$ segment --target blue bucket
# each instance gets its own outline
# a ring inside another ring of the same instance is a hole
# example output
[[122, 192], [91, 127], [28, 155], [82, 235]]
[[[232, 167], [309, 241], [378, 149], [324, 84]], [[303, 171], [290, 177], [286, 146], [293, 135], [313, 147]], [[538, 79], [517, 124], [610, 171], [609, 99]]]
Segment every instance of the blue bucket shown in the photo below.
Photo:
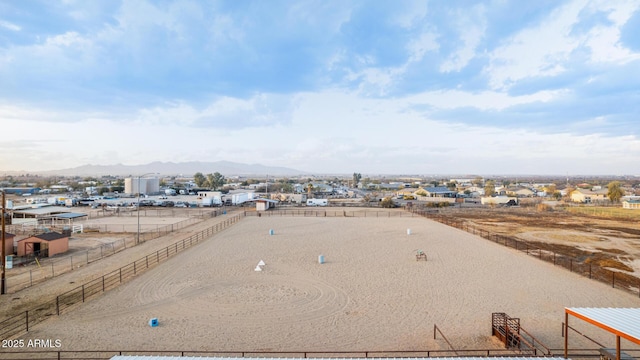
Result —
[[153, 318], [149, 320], [149, 326], [153, 327], [157, 327], [159, 324], [158, 320], [157, 318]]
[[272, 229], [269, 230], [269, 235], [274, 235], [274, 230]]
[[319, 254], [318, 259], [319, 264], [323, 264], [325, 262], [324, 255], [320, 255]]

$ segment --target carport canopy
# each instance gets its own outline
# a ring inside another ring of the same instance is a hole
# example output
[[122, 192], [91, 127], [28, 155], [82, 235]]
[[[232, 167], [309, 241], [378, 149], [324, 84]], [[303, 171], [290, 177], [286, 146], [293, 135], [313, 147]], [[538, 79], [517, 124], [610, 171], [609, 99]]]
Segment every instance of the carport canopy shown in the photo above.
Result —
[[616, 339], [616, 346], [615, 351], [617, 360], [621, 360], [620, 339], [623, 338], [640, 346], [640, 308], [565, 308], [565, 349], [564, 354], [566, 359], [568, 352], [568, 321], [570, 315], [585, 321], [615, 335]]

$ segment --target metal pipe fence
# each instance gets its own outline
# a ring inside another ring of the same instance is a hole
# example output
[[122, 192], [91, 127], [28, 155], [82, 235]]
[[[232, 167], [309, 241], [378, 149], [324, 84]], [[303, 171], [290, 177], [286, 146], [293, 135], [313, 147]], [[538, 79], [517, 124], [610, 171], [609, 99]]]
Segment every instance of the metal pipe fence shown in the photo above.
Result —
[[365, 209], [361, 210], [337, 210], [333, 209], [329, 210], [314, 209], [310, 209], [295, 209], [260, 211], [244, 211], [245, 216], [268, 217], [283, 217], [287, 216], [298, 217], [351, 217], [374, 218], [380, 218], [413, 217], [413, 213], [400, 210], [370, 210]]
[[[12, 360], [51, 359], [77, 360], [81, 359], [92, 360], [108, 360], [115, 356], [129, 355], [138, 356], [209, 357], [222, 358], [226, 357], [253, 358], [308, 358], [312, 359], [343, 358], [371, 358], [375, 359], [384, 358], [430, 358], [455, 357], [538, 357], [543, 358], [548, 356], [532, 354], [517, 350], [501, 349], [476, 349], [442, 350], [410, 350], [368, 351], [364, 350], [346, 351], [280, 351], [276, 352], [254, 351], [199, 351], [167, 350], [163, 351], [109, 350], [63, 351], [56, 350], [40, 351], [0, 351], [3, 359]], [[599, 349], [569, 349], [570, 359], [601, 359]], [[563, 356], [565, 349], [551, 349], [551, 355]], [[640, 357], [640, 350], [623, 350], [636, 358]]]
[[[29, 266], [16, 266], [11, 271], [6, 280], [6, 288], [8, 293], [13, 293], [50, 279], [114, 254], [137, 244], [135, 236], [125, 237], [103, 245], [71, 255], [52, 258], [38, 258], [36, 262], [35, 257], [28, 258], [22, 263], [29, 263]], [[155, 229], [149, 231], [149, 225], [141, 228], [140, 238], [142, 242], [155, 239], [180, 230], [206, 219], [216, 217], [224, 213], [220, 209], [212, 211], [201, 211], [194, 216], [174, 224], [162, 225], [157, 225]], [[137, 233], [137, 224], [119, 225], [84, 225], [84, 229], [89, 231], [110, 232], [124, 232]], [[18, 265], [21, 259], [17, 259], [13, 262]]]
[[640, 296], [640, 279], [632, 275], [622, 272], [613, 271], [597, 265], [589, 263], [555, 252], [531, 246], [530, 244], [519, 239], [494, 233], [475, 227], [464, 221], [431, 211], [417, 210], [413, 210], [412, 213], [470, 233], [491, 241], [527, 254], [542, 260], [564, 268], [572, 272], [604, 283], [612, 286], [612, 288], [620, 289]]
[[70, 310], [73, 306], [84, 302], [104, 292], [114, 288], [126, 281], [147, 270], [188, 248], [237, 223], [245, 216], [241, 213], [225, 219], [224, 221], [148, 255], [120, 268], [59, 295], [55, 299], [41, 304], [35, 308], [12, 316], [0, 322], [0, 339], [8, 339], [28, 332], [30, 327], [43, 321], [50, 317]]

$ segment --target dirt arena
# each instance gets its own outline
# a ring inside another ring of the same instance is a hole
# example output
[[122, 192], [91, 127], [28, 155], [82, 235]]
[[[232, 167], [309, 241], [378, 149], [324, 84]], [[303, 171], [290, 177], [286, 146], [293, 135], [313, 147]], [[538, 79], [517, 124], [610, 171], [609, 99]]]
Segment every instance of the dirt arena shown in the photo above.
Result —
[[[551, 348], [562, 349], [561, 324], [564, 319], [564, 307], [640, 307], [639, 298], [459, 230], [419, 217], [377, 218], [248, 217], [232, 227], [170, 259], [118, 288], [31, 329], [24, 339], [60, 339], [63, 350], [178, 350], [277, 351], [435, 350], [448, 348], [442, 339], [433, 340], [433, 325], [437, 325], [457, 349], [502, 348], [490, 333], [492, 312], [503, 312], [521, 319], [521, 326]], [[572, 325], [605, 344], [613, 345], [614, 337], [574, 320]], [[574, 336], [571, 340], [572, 348], [597, 347]], [[429, 261], [416, 261], [416, 249], [425, 251]], [[152, 328], [147, 324], [150, 318], [158, 318], [160, 325]], [[253, 271], [261, 259], [266, 263], [261, 272]], [[326, 262], [319, 265], [318, 256], [322, 254]], [[624, 340], [623, 347], [635, 348]]]

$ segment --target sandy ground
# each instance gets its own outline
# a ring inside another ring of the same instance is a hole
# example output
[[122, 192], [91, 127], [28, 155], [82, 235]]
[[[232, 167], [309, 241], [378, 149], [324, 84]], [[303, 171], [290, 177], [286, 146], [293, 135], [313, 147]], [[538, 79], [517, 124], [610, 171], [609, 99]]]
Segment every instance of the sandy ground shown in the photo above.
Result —
[[[323, 351], [447, 349], [442, 338], [433, 339], [433, 325], [437, 325], [457, 349], [499, 348], [500, 344], [490, 336], [491, 312], [503, 312], [521, 319], [521, 325], [549, 347], [559, 349], [564, 346], [560, 332], [565, 307], [640, 307], [639, 298], [459, 230], [422, 218], [358, 218], [250, 217], [210, 239], [183, 252], [125, 284], [71, 311], [34, 327], [23, 339], [60, 339], [63, 350], [111, 349], [138, 350]], [[606, 344], [613, 345], [613, 337], [575, 319], [572, 326]], [[570, 339], [572, 347], [597, 347], [574, 336]], [[428, 261], [416, 261], [415, 253], [419, 248], [427, 253]], [[159, 318], [160, 326], [152, 328], [147, 324], [150, 318]], [[261, 272], [253, 271], [260, 259], [266, 263]], [[324, 255], [326, 263], [318, 264], [319, 254]], [[623, 340], [623, 347], [634, 347]]]

